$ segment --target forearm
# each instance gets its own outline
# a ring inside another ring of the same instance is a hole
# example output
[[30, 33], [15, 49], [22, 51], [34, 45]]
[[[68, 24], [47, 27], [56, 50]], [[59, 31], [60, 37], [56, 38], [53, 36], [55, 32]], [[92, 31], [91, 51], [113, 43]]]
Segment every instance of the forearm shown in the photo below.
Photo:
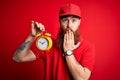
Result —
[[26, 56], [29, 52], [30, 51], [30, 47], [33, 41], [34, 41], [34, 37], [31, 35], [28, 36], [28, 37], [22, 44], [16, 51], [13, 57], [14, 61], [16, 59], [17, 60], [21, 59]]
[[69, 70], [71, 73], [74, 79], [75, 80], [88, 80], [89, 76], [89, 74], [87, 73], [82, 65], [78, 63], [74, 56], [75, 55], [70, 55], [72, 56], [65, 56], [66, 60]]

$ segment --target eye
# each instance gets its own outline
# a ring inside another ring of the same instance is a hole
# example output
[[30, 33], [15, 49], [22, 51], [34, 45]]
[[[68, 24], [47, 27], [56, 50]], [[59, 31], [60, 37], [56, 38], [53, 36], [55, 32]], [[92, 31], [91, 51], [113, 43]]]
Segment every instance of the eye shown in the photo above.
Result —
[[73, 18], [72, 22], [76, 22], [78, 20], [74, 19]]
[[63, 22], [67, 22], [69, 20], [67, 18], [63, 18], [62, 21]]

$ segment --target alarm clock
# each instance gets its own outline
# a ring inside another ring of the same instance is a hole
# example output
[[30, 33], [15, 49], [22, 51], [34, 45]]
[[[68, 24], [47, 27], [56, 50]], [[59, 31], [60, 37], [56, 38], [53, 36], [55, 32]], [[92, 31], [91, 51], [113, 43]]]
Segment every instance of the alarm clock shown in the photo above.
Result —
[[37, 48], [42, 51], [49, 51], [51, 49], [52, 45], [52, 43], [51, 34], [50, 34], [46, 32], [43, 34], [44, 33], [40, 34], [37, 34], [36, 37], [37, 37], [36, 44]]

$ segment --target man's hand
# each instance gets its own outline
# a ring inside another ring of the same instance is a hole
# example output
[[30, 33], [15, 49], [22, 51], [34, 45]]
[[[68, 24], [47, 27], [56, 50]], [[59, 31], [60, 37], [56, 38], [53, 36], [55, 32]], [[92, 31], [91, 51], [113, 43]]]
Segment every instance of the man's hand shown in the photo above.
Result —
[[77, 48], [80, 44], [80, 42], [79, 42], [75, 45], [74, 39], [74, 35], [72, 31], [70, 29], [67, 31], [66, 32], [64, 36], [63, 49], [65, 53], [67, 50], [73, 50]]
[[43, 24], [37, 22], [31, 21], [31, 34], [32, 36], [36, 36], [36, 34], [40, 33], [46, 30], [45, 29], [45, 28]]

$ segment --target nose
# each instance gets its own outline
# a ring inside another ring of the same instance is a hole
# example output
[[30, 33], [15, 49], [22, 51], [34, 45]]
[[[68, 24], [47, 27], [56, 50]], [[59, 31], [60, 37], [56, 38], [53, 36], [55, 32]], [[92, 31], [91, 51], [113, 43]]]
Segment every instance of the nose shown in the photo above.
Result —
[[71, 28], [72, 22], [70, 21], [68, 21], [67, 26], [67, 28]]

